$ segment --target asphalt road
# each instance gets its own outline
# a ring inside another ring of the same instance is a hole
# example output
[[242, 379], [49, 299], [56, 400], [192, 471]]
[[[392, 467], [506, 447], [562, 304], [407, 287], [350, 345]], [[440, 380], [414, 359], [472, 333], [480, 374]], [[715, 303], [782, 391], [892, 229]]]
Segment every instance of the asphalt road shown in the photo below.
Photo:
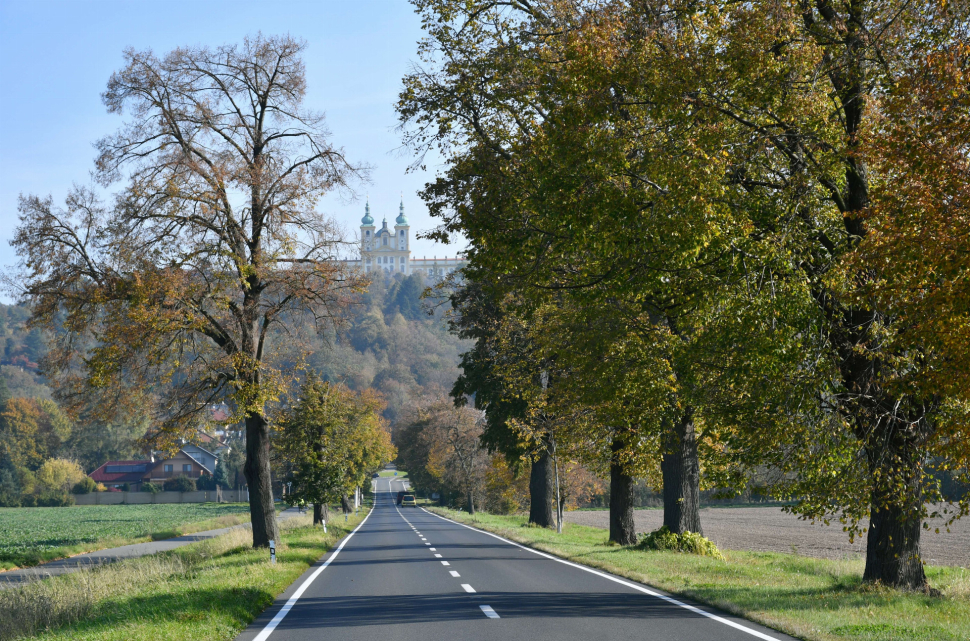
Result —
[[401, 481], [379, 478], [374, 511], [341, 544], [300, 578], [239, 637], [237, 641], [306, 641], [333, 638], [348, 641], [382, 639], [386, 641], [490, 639], [505, 641], [521, 639], [580, 640], [623, 639], [677, 641], [748, 641], [754, 639], [792, 639], [787, 636], [727, 614], [668, 596], [659, 590], [553, 558], [492, 535], [444, 519], [418, 508], [398, 508], [393, 501]]

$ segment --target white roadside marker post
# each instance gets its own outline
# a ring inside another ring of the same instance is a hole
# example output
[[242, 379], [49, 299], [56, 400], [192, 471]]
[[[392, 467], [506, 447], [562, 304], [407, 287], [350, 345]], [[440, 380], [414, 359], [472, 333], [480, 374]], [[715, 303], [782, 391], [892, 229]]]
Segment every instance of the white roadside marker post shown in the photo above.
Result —
[[276, 564], [276, 554], [275, 543], [274, 539], [269, 541], [270, 555], [270, 559], [272, 564]]

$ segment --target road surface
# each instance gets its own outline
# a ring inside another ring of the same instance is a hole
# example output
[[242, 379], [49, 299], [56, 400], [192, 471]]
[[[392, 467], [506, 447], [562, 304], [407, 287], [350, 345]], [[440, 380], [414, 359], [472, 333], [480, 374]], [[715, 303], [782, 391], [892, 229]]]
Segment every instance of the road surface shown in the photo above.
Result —
[[442, 518], [418, 508], [397, 508], [394, 499], [402, 484], [398, 479], [378, 478], [375, 507], [362, 524], [333, 551], [300, 578], [239, 637], [237, 641], [315, 641], [332, 638], [347, 641], [382, 639], [394, 641], [551, 639], [556, 641], [583, 640], [743, 641], [792, 638], [733, 616], [676, 598], [649, 587], [537, 553], [495, 536]]

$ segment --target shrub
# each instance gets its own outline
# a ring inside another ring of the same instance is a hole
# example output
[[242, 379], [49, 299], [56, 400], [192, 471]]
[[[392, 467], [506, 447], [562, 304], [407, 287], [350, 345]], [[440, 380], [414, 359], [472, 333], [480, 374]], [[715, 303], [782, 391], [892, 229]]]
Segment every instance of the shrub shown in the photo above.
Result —
[[167, 491], [191, 492], [196, 490], [196, 481], [184, 475], [180, 475], [166, 481], [165, 481], [163, 488]]
[[67, 493], [72, 487], [86, 478], [82, 468], [75, 461], [66, 459], [53, 458], [45, 461], [36, 472], [36, 478], [42, 494], [52, 494]]
[[645, 535], [637, 546], [643, 549], [673, 551], [712, 557], [723, 560], [723, 556], [713, 542], [698, 533], [688, 532], [678, 535], [670, 531], [665, 525], [657, 530]]
[[72, 490], [73, 494], [88, 494], [97, 490], [97, 484], [91, 477], [86, 477], [75, 484]]
[[155, 494], [162, 491], [162, 488], [158, 485], [154, 483], [150, 482], [144, 482], [141, 486], [141, 491], [150, 493]]
[[20, 505], [23, 507], [35, 507], [37, 504], [37, 500], [35, 496], [31, 494], [25, 494], [20, 497]]
[[46, 492], [36, 498], [36, 507], [63, 507], [75, 505], [74, 497], [66, 492], [61, 491], [59, 492]]
[[204, 474], [195, 481], [197, 490], [202, 490], [213, 491], [217, 489], [217, 483], [213, 476], [208, 474]]

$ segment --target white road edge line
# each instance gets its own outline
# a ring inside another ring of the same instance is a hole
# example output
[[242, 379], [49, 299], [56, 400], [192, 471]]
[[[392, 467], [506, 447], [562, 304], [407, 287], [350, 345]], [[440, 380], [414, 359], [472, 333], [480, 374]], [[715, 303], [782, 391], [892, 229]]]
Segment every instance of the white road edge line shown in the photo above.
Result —
[[322, 573], [340, 552], [344, 546], [365, 523], [374, 510], [372, 509], [351, 533], [345, 537], [323, 565], [316, 570], [311, 576], [307, 578], [281, 609], [254, 639], [254, 641], [265, 641], [289, 612], [312, 582]]
[[479, 607], [487, 617], [493, 619], [497, 619], [501, 617], [489, 606], [487, 605], [480, 605]]
[[[765, 641], [779, 641], [776, 637], [770, 636], [759, 631], [734, 622], [691, 605], [636, 584], [579, 564], [571, 562], [543, 552], [538, 551], [495, 534], [463, 524], [430, 512], [422, 507], [421, 509], [427, 513], [438, 518], [471, 530], [479, 532], [519, 548], [546, 558], [590, 573], [665, 601], [749, 634]], [[485, 613], [489, 616], [485, 608], [492, 609], [488, 606], [480, 606]]]

